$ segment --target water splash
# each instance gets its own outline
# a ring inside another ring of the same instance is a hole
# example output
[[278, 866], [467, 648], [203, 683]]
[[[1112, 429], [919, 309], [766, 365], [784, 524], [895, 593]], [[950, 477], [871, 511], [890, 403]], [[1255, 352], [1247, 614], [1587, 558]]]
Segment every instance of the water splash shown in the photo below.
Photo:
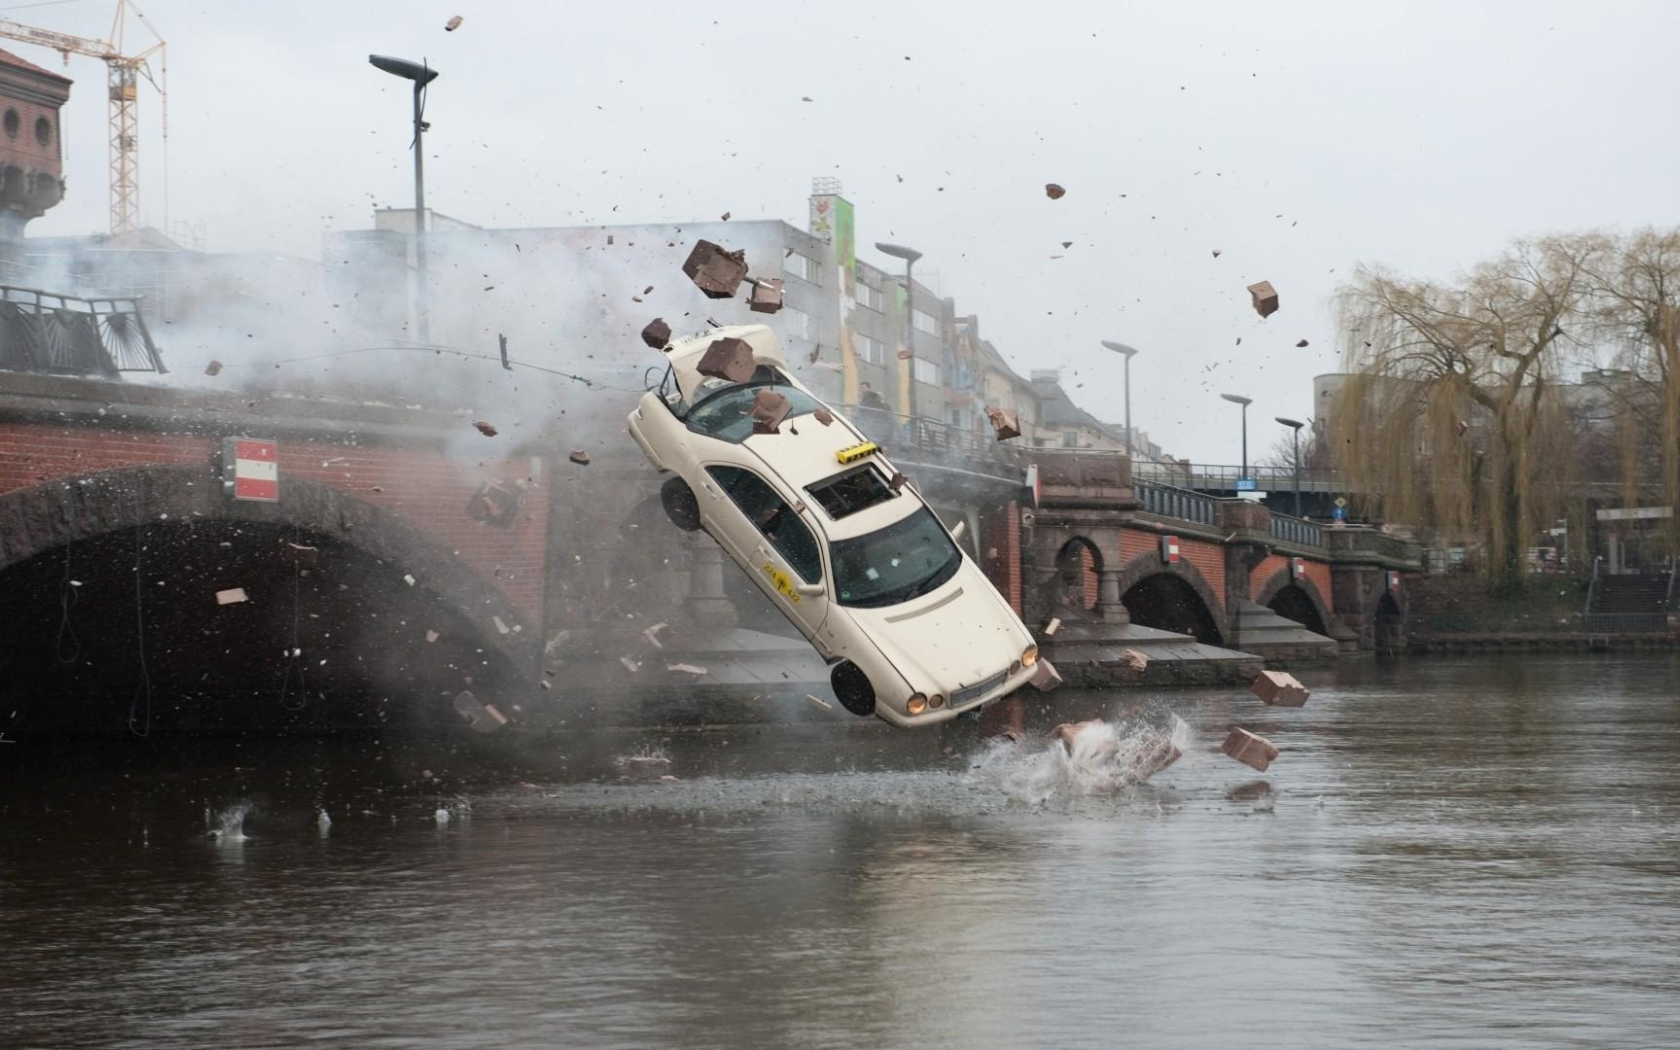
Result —
[[317, 827], [321, 836], [328, 836], [330, 828], [333, 822], [331, 817], [327, 810], [323, 808], [319, 810], [317, 821]]
[[1067, 727], [1048, 741], [1036, 738], [997, 741], [979, 756], [974, 775], [993, 784], [1011, 799], [1037, 805], [1060, 796], [1084, 796], [1110, 794], [1139, 783], [1176, 761], [1191, 745], [1191, 729], [1174, 714], [1164, 727], [1139, 721], [1121, 722], [1094, 720]]
[[219, 814], [215, 814], [206, 806], [207, 837], [220, 844], [242, 843], [247, 840], [243, 830], [245, 819], [253, 807], [248, 803], [237, 803], [224, 808]]
[[660, 766], [668, 766], [672, 763], [669, 753], [663, 748], [655, 746], [617, 756], [613, 763], [622, 770]]

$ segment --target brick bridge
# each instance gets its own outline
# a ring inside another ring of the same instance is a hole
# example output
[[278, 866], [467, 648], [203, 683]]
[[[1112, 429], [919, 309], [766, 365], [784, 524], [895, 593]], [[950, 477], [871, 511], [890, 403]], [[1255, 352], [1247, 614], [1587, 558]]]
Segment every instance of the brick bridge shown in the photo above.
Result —
[[[318, 728], [376, 725], [399, 713], [444, 725], [456, 717], [448, 700], [465, 687], [512, 713], [551, 706], [590, 656], [616, 674], [651, 622], [696, 632], [726, 626], [786, 629], [743, 574], [726, 569], [714, 544], [670, 529], [658, 507], [657, 479], [617, 428], [617, 406], [587, 440], [552, 423], [523, 438], [480, 436], [467, 415], [310, 398], [240, 397], [94, 379], [0, 373], [0, 578], [10, 609], [25, 611], [0, 659], [0, 728], [56, 727], [234, 729], [298, 724]], [[937, 426], [862, 420], [949, 521], [968, 520], [964, 544], [1033, 627], [1051, 618], [1160, 627], [1228, 647], [1246, 646], [1249, 601], [1332, 638], [1343, 649], [1378, 647], [1403, 632], [1406, 588], [1391, 573], [1416, 571], [1416, 547], [1375, 530], [1327, 529], [1244, 502], [1133, 480], [1124, 457], [1017, 448]], [[237, 501], [225, 490], [224, 442], [237, 437], [274, 440], [281, 488], [277, 502]], [[586, 445], [596, 460], [587, 468], [567, 462], [567, 449]], [[1021, 479], [1036, 463], [1040, 484], [1037, 507]], [[243, 587], [248, 601], [219, 606], [216, 592]], [[552, 694], [537, 685], [575, 655]], [[1162, 555], [1162, 536], [1176, 537], [1178, 560]]]

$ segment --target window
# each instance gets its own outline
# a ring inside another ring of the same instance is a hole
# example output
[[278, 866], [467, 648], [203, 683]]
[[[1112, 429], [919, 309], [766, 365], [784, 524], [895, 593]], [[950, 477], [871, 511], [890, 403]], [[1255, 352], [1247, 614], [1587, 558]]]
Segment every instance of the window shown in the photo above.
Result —
[[785, 254], [784, 261], [784, 272], [814, 284], [820, 284], [820, 267], [816, 261], [796, 251], [790, 251]]
[[832, 545], [836, 599], [843, 605], [866, 607], [890, 606], [930, 592], [948, 581], [961, 565], [961, 555], [944, 528], [925, 506], [895, 524], [854, 539], [838, 541]]
[[855, 287], [855, 300], [858, 305], [877, 312], [882, 311], [882, 296], [880, 291], [859, 281]]
[[919, 358], [915, 358], [913, 363], [914, 367], [913, 372], [915, 379], [919, 382], [935, 385], [939, 385], [941, 381], [941, 368], [939, 364]]
[[15, 108], [8, 108], [4, 113], [3, 123], [5, 134], [11, 138], [17, 138], [21, 125], [21, 119], [18, 112]]
[[898, 493], [891, 489], [879, 469], [870, 464], [862, 466], [806, 487], [806, 491], [813, 497], [831, 519], [837, 521], [852, 514], [897, 497]]
[[822, 404], [797, 388], [766, 383], [730, 387], [700, 401], [684, 417], [685, 424], [693, 432], [731, 443], [740, 443], [753, 434], [753, 420], [750, 412], [757, 390], [770, 389], [784, 395], [790, 403], [789, 419], [816, 411]]
[[878, 365], [884, 365], [886, 360], [884, 344], [877, 340], [867, 336], [857, 335], [855, 339], [855, 347], [857, 355], [860, 359], [868, 363]]
[[1063, 432], [1063, 447], [1075, 448], [1079, 446], [1079, 434], [1077, 430], [1068, 430]]
[[806, 583], [819, 583], [823, 577], [820, 553], [815, 536], [794, 510], [759, 476], [745, 469], [716, 465], [706, 469], [753, 524]]
[[912, 315], [913, 326], [915, 330], [932, 335], [938, 335], [940, 331], [939, 319], [932, 315], [920, 310], [913, 310]]
[[48, 146], [52, 140], [52, 123], [44, 116], [37, 119], [34, 126], [34, 133], [39, 145]]
[[811, 316], [793, 307], [784, 307], [780, 312], [780, 316], [783, 320], [784, 331], [789, 335], [810, 340], [811, 324]]

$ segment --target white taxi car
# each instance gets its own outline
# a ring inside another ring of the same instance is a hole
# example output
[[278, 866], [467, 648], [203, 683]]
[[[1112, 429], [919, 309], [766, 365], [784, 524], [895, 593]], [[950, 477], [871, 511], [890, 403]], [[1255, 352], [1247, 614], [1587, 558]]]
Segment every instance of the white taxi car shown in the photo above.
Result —
[[[895, 470], [876, 445], [794, 379], [772, 330], [756, 325], [717, 329], [666, 347], [669, 364], [659, 388], [648, 390], [629, 417], [629, 431], [655, 469], [677, 475], [663, 483], [662, 502], [673, 523], [686, 530], [705, 529], [750, 576], [831, 665], [833, 691], [846, 710], [908, 727], [937, 723], [999, 699], [1029, 682], [1039, 654], [1025, 626], [910, 483], [891, 486]], [[755, 372], [745, 384], [700, 375], [698, 366], [709, 345], [723, 338], [741, 338], [751, 349]], [[767, 387], [787, 398], [791, 410], [776, 433], [755, 433], [750, 411], [758, 391]], [[825, 409], [832, 418], [826, 425], [813, 414]]]

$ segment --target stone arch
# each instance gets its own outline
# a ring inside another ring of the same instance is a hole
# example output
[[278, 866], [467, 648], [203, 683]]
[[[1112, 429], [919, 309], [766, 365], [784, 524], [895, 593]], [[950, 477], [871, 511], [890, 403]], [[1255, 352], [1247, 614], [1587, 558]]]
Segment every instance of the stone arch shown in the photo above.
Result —
[[[1194, 634], [1200, 641], [1214, 645], [1224, 645], [1224, 609], [1216, 593], [1197, 567], [1184, 559], [1174, 564], [1163, 562], [1158, 554], [1152, 551], [1132, 557], [1122, 567], [1119, 580], [1119, 592], [1133, 622], [1142, 626], [1159, 626], [1148, 605], [1157, 600], [1169, 600], [1183, 607], [1181, 623], [1194, 626], [1193, 630], [1179, 632]], [[1160, 629], [1179, 629], [1175, 626]]]
[[1403, 647], [1405, 639], [1405, 612], [1393, 593], [1385, 590], [1376, 603], [1372, 625], [1374, 647], [1380, 653], [1391, 653]]
[[1286, 566], [1275, 571], [1255, 593], [1254, 601], [1320, 634], [1328, 635], [1331, 624], [1335, 622], [1327, 604], [1313, 581], [1305, 576], [1299, 579], [1291, 579], [1290, 569]]
[[1056, 572], [1057, 594], [1060, 602], [1088, 612], [1094, 608], [1097, 598], [1100, 575], [1104, 564], [1101, 551], [1095, 542], [1083, 535], [1073, 535], [1058, 548], [1054, 561]]
[[[277, 503], [235, 501], [222, 495], [220, 480], [199, 467], [154, 465], [57, 479], [0, 495], [0, 573], [67, 544], [167, 521], [249, 522], [253, 524], [288, 526], [336, 540], [399, 570], [405, 567], [470, 626], [482, 647], [508, 660], [520, 673], [530, 673], [540, 638], [540, 624], [526, 624], [526, 615], [512, 606], [500, 591], [448, 550], [391, 511], [329, 486], [303, 479], [287, 479], [283, 499]], [[503, 634], [492, 626], [498, 617], [506, 626], [524, 625], [523, 632]]]

